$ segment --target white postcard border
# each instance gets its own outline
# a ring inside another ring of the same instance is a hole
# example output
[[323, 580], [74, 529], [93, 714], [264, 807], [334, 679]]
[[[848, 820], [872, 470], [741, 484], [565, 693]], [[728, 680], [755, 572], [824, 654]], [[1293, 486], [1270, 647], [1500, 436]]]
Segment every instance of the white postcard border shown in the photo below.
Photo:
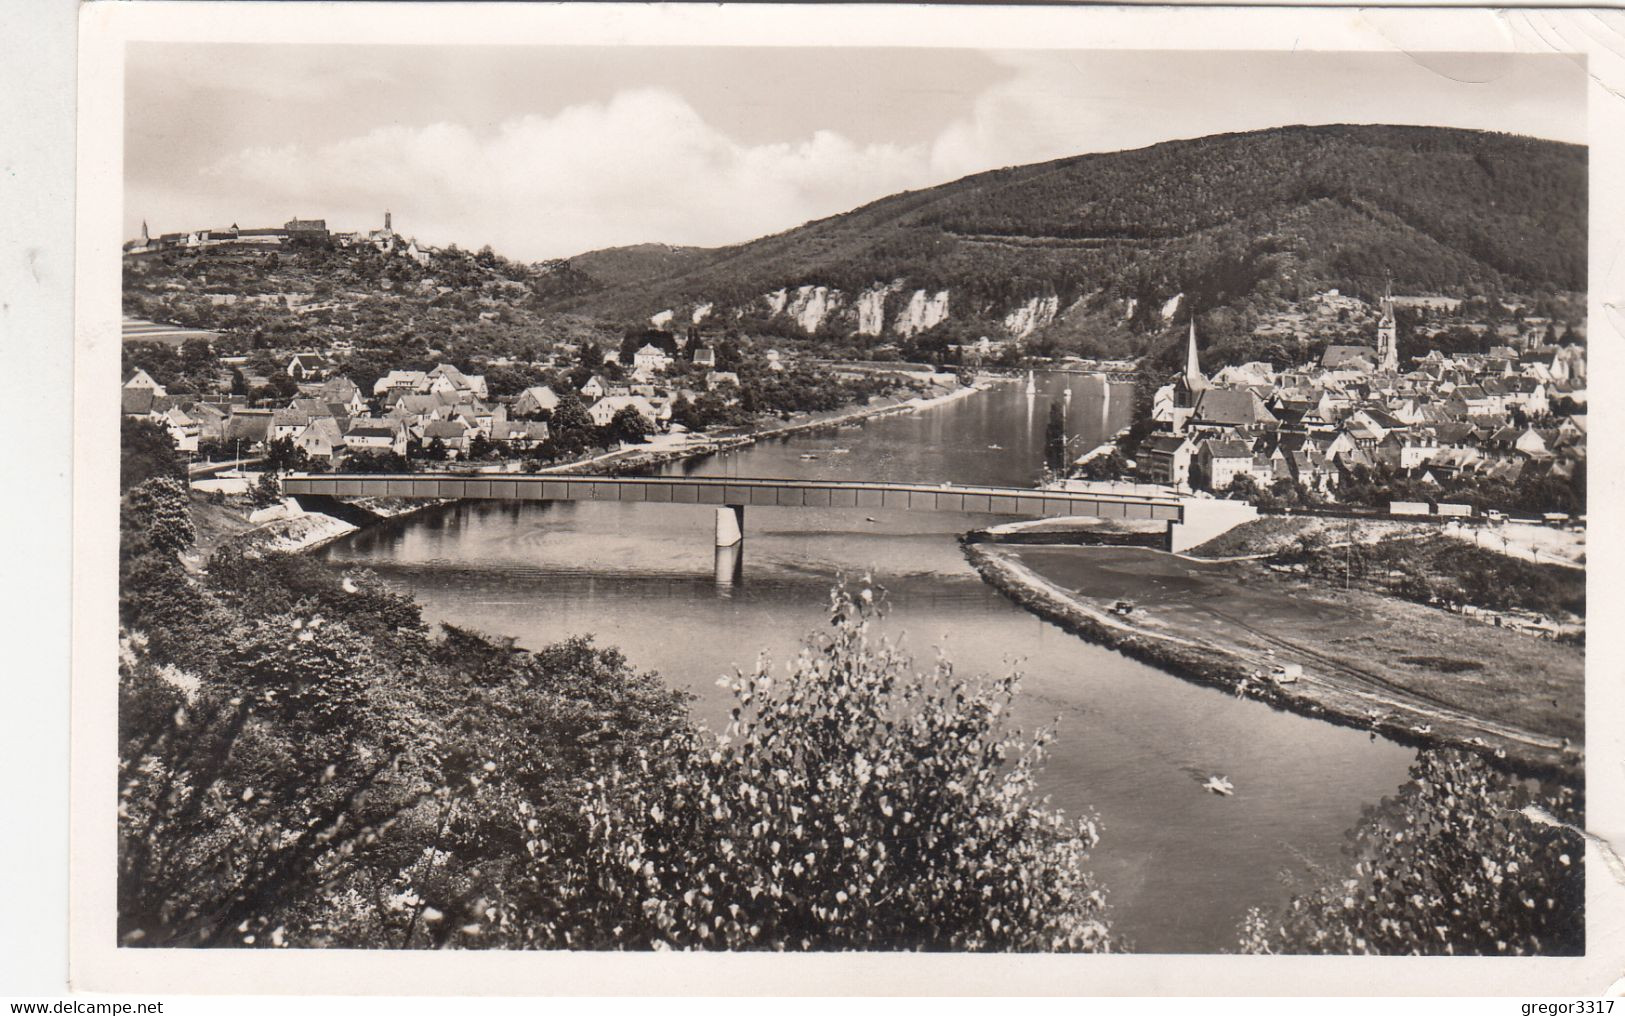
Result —
[[[1606, 845], [1625, 842], [1625, 633], [1606, 619], [1621, 616], [1620, 409], [1606, 397], [1608, 382], [1625, 377], [1625, 231], [1625, 59], [1608, 48], [1622, 39], [1620, 12], [1257, 8], [1027, 8], [770, 5], [492, 4], [90, 3], [81, 12], [74, 418], [71, 967], [75, 990], [165, 993], [478, 994], [1446, 994], [1595, 995], [1608, 990], [1625, 968], [1625, 869]], [[545, 45], [833, 45], [1001, 48], [1460, 51], [1571, 52], [1590, 66], [1590, 369], [1601, 397], [1590, 409], [1589, 613], [1594, 617], [1587, 653], [1588, 809], [1594, 839], [1587, 851], [1588, 956], [1574, 959], [1454, 959], [1158, 956], [776, 955], [185, 950], [119, 949], [115, 943], [117, 401], [118, 374], [124, 44], [132, 40]]]

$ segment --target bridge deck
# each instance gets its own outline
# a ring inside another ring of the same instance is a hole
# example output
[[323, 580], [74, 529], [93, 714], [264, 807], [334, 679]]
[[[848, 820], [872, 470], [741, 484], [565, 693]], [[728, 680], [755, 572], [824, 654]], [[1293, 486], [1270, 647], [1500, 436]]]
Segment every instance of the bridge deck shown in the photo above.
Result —
[[1183, 522], [1183, 506], [1177, 498], [1152, 496], [1078, 493], [1020, 488], [861, 481], [717, 477], [675, 477], [493, 474], [487, 475], [413, 473], [409, 474], [294, 474], [282, 479], [285, 493], [342, 497], [382, 497], [466, 499], [608, 501], [704, 505], [728, 505], [803, 508], [875, 508], [1020, 515], [1041, 517], [1066, 515]]

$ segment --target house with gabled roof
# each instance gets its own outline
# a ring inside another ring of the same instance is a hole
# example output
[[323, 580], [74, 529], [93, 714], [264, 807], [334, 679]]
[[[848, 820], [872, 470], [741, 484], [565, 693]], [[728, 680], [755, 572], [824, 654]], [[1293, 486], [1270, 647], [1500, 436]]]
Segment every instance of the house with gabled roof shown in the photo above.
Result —
[[292, 356], [286, 369], [288, 375], [296, 380], [319, 379], [326, 378], [335, 367], [326, 357], [316, 353], [297, 353]]
[[1424, 465], [1437, 455], [1441, 446], [1436, 435], [1428, 430], [1417, 431], [1390, 431], [1377, 446], [1377, 456], [1380, 460], [1406, 471], [1412, 470]]
[[270, 428], [273, 412], [270, 410], [233, 407], [231, 415], [227, 418], [223, 440], [226, 444], [239, 445], [245, 451], [267, 445], [270, 440]]
[[121, 390], [121, 415], [137, 419], [151, 419], [156, 417], [155, 408], [158, 397], [151, 388], [138, 387], [134, 388], [126, 387]]
[[1192, 472], [1194, 485], [1215, 492], [1226, 490], [1239, 474], [1251, 474], [1253, 461], [1252, 449], [1248, 443], [1240, 440], [1210, 438], [1200, 442], [1196, 452]]
[[330, 418], [319, 418], [312, 421], [294, 440], [294, 446], [302, 450], [313, 460], [321, 460], [333, 465], [341, 458], [346, 448], [346, 440], [337, 420]]
[[506, 442], [516, 449], [521, 450], [538, 446], [548, 441], [551, 433], [549, 424], [544, 421], [521, 421], [501, 420], [494, 423], [490, 439]]
[[1241, 429], [1265, 426], [1278, 422], [1257, 393], [1249, 388], [1226, 389], [1209, 387], [1198, 392], [1187, 426], [1196, 429]]
[[480, 399], [489, 398], [485, 378], [481, 375], [466, 375], [452, 364], [442, 363], [427, 372], [427, 392], [444, 392], [456, 394], [468, 393]]
[[1325, 370], [1340, 370], [1360, 372], [1369, 372], [1375, 369], [1379, 358], [1376, 350], [1367, 345], [1345, 345], [1331, 344], [1324, 350], [1319, 365]]
[[311, 415], [296, 409], [283, 409], [273, 412], [271, 421], [270, 441], [278, 441], [297, 437], [311, 422]]
[[516, 416], [529, 416], [544, 412], [552, 412], [558, 406], [559, 396], [546, 386], [532, 386], [522, 391], [513, 404], [513, 411]]
[[322, 383], [315, 396], [328, 403], [341, 403], [345, 405], [349, 414], [354, 415], [366, 410], [366, 401], [359, 387], [346, 376], [335, 376], [329, 378]]
[[373, 453], [390, 452], [399, 455], [406, 454], [408, 441], [406, 427], [401, 421], [373, 418], [361, 418], [353, 421], [345, 435], [345, 443], [348, 450]]
[[402, 390], [415, 392], [426, 391], [428, 386], [427, 375], [425, 371], [392, 370], [374, 382], [373, 393], [377, 397], [388, 392]]
[[165, 387], [154, 380], [144, 369], [136, 367], [122, 385], [125, 390], [144, 390], [149, 391], [156, 396], [162, 396], [167, 394]]
[[619, 411], [629, 406], [635, 409], [652, 427], [659, 422], [659, 415], [657, 410], [648, 399], [641, 396], [627, 395], [623, 396], [606, 396], [596, 401], [587, 411], [595, 426], [607, 426]]
[[473, 432], [461, 422], [453, 420], [435, 420], [424, 424], [421, 429], [421, 442], [426, 445], [438, 440], [452, 457], [457, 457], [466, 455]]
[[174, 440], [177, 451], [188, 454], [196, 453], [199, 446], [200, 428], [197, 422], [177, 405], [171, 405], [163, 414], [161, 422], [168, 430], [170, 437]]
[[659, 372], [664, 371], [672, 365], [673, 361], [671, 356], [658, 346], [650, 342], [638, 349], [633, 356], [633, 365], [635, 370]]
[[229, 408], [206, 402], [196, 402], [187, 409], [188, 414], [199, 424], [199, 441], [223, 441], [225, 422], [229, 417]]
[[1136, 478], [1143, 482], [1164, 484], [1187, 489], [1191, 481], [1191, 467], [1197, 444], [1186, 434], [1152, 433], [1142, 440], [1135, 451]]

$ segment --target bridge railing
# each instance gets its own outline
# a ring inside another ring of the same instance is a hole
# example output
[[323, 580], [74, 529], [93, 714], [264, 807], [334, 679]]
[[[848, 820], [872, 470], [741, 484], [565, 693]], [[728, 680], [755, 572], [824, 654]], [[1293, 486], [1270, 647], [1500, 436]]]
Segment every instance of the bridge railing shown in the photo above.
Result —
[[291, 474], [282, 481], [287, 494], [347, 497], [384, 496], [415, 498], [547, 500], [605, 500], [658, 503], [779, 507], [888, 508], [1034, 516], [1081, 515], [1127, 519], [1183, 521], [1184, 509], [1180, 499], [1155, 495], [1109, 494], [993, 486], [857, 480], [692, 476], [629, 477], [621, 476], [497, 474], [326, 474]]

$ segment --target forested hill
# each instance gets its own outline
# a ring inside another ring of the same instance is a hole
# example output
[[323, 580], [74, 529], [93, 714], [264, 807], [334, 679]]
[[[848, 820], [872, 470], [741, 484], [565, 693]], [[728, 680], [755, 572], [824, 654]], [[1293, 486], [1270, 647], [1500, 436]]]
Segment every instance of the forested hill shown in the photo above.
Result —
[[1396, 291], [1456, 295], [1581, 291], [1585, 286], [1587, 153], [1584, 147], [1509, 135], [1443, 128], [1345, 125], [1283, 128], [1165, 143], [1134, 151], [1089, 155], [984, 173], [933, 188], [897, 194], [840, 215], [747, 243], [710, 251], [649, 245], [588, 254], [560, 265], [537, 286], [554, 309], [633, 319], [672, 309], [679, 324], [710, 303], [704, 317], [780, 322], [803, 331], [894, 336], [953, 327], [1018, 334], [1110, 320], [1139, 333], [1163, 328], [1162, 311], [1182, 292], [1186, 309], [1263, 310], [1328, 287], [1373, 295], [1391, 274]]

